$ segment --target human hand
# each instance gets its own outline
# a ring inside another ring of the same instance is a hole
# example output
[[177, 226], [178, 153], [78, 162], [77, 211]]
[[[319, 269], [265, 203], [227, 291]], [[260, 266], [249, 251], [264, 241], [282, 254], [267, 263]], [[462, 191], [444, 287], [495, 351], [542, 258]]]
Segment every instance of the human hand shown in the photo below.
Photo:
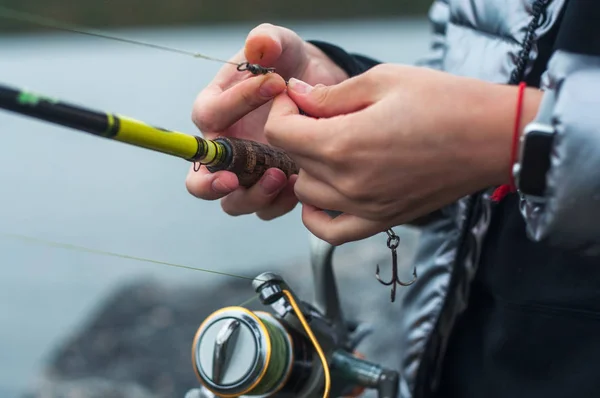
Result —
[[[291, 30], [263, 23], [249, 33], [244, 48], [233, 57], [231, 61], [237, 63], [245, 61], [276, 68], [276, 73], [255, 76], [248, 72], [237, 71], [235, 65], [226, 65], [218, 73], [214, 79], [198, 96], [194, 104], [192, 119], [208, 140], [220, 136], [237, 137], [265, 143], [264, 127], [273, 98], [287, 88], [285, 80], [293, 76], [311, 83], [335, 84], [347, 78], [346, 74], [315, 46], [306, 42]], [[221, 202], [224, 211], [231, 215], [256, 213], [262, 219], [272, 219], [290, 211], [298, 204], [293, 189], [297, 176], [286, 177], [282, 170], [270, 168], [258, 183], [247, 189], [240, 186], [236, 175], [227, 171], [210, 173], [204, 166], [197, 172], [191, 167], [186, 180], [186, 187], [190, 193], [201, 199], [212, 200], [223, 198]]]
[[[360, 75], [333, 86], [310, 86], [291, 79], [287, 91], [275, 99], [266, 127], [268, 142], [285, 150], [298, 164], [301, 169], [295, 188], [296, 195], [303, 205], [302, 217], [305, 225], [313, 234], [335, 245], [366, 238], [394, 226], [404, 224], [443, 207], [459, 198], [484, 188], [505, 183], [508, 179], [512, 136], [517, 90], [515, 86], [503, 86], [423, 68], [391, 65], [380, 65]], [[537, 89], [526, 91], [522, 120], [523, 125], [534, 117], [541, 94]], [[338, 210], [345, 214], [332, 219], [320, 209]], [[299, 108], [315, 118], [299, 115]]]

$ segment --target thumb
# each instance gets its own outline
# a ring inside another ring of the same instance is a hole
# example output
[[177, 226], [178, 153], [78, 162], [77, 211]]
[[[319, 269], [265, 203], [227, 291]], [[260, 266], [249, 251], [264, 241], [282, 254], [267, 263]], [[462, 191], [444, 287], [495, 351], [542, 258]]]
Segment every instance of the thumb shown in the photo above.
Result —
[[244, 55], [249, 63], [255, 63], [265, 66], [275, 66], [279, 75], [286, 77], [291, 76], [304, 69], [307, 62], [307, 56], [304, 41], [300, 36], [290, 29], [266, 23], [263, 23], [252, 30], [248, 35], [244, 49]]
[[296, 104], [301, 109], [307, 114], [313, 117], [322, 118], [326, 118], [354, 112], [358, 111], [367, 107], [375, 102], [376, 86], [370, 85], [368, 81], [357, 76], [346, 80], [336, 85], [328, 86], [320, 85], [312, 86], [300, 80], [293, 78], [289, 79], [288, 84], [288, 95]]

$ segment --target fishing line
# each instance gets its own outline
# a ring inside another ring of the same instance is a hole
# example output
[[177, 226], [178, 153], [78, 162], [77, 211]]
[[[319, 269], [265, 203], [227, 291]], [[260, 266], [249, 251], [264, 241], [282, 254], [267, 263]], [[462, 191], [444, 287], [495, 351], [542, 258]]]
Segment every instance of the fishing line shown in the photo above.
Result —
[[[151, 263], [185, 269], [204, 272], [208, 273], [254, 281], [256, 278], [249, 277], [240, 275], [196, 267], [156, 260], [149, 259], [130, 255], [123, 254], [100, 250], [69, 244], [36, 238], [24, 235], [0, 232], [0, 236], [44, 245], [52, 247], [60, 248], [95, 254], [108, 256], [137, 261]], [[251, 302], [251, 300], [246, 303], [245, 304]]]
[[293, 355], [290, 349], [285, 335], [283, 331], [273, 323], [267, 320], [261, 318], [260, 320], [264, 326], [271, 344], [271, 351], [270, 360], [258, 384], [243, 395], [258, 396], [265, 395], [272, 391], [285, 375], [288, 370], [288, 366], [291, 354]]
[[[144, 258], [88, 248], [71, 244], [68, 244], [41, 239], [23, 235], [0, 232], [0, 236], [44, 245], [52, 247], [78, 251], [114, 257], [142, 262], [152, 263], [191, 270], [205, 272], [225, 276], [238, 278], [253, 281], [258, 279], [239, 275], [200, 268]], [[246, 307], [258, 299], [258, 295], [254, 294], [250, 298], [238, 305], [238, 307]]]
[[199, 53], [140, 41], [114, 36], [73, 25], [32, 14], [0, 6], [0, 17], [17, 21], [24, 22], [64, 31], [105, 39], [166, 51], [217, 62], [234, 65], [239, 67], [246, 66], [247, 63], [238, 63], [209, 56]]
[[238, 305], [238, 307], [243, 307], [245, 308], [250, 304], [257, 300], [258, 300], [259, 296], [257, 295], [253, 295], [253, 296], [241, 304]]

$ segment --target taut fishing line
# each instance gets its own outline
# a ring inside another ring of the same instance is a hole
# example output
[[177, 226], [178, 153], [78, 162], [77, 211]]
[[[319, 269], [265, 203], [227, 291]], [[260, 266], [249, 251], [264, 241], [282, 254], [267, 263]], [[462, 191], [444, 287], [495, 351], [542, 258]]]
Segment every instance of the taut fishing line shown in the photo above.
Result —
[[60, 248], [102, 255], [143, 262], [151, 263], [192, 270], [205, 272], [219, 275], [232, 277], [254, 281], [255, 278], [228, 273], [207, 269], [172, 263], [168, 262], [149, 259], [135, 256], [88, 248], [80, 246], [41, 239], [23, 235], [7, 233], [0, 233], [0, 236], [41, 244], [52, 247]]
[[[197, 271], [209, 273], [224, 276], [254, 281], [256, 278], [202, 268], [151, 259], [106, 251], [70, 244], [52, 241], [19, 234], [0, 232], [0, 236], [7, 238], [24, 241], [30, 243], [39, 244], [51, 247], [77, 251], [82, 252], [113, 257], [141, 262], [150, 263]], [[254, 296], [238, 306], [244, 307], [257, 299], [258, 296], [254, 295]]]
[[240, 71], [248, 70], [255, 74], [272, 71], [272, 68], [265, 68], [245, 62], [239, 63], [205, 55], [201, 53], [184, 50], [166, 46], [150, 43], [114, 36], [73, 25], [32, 14], [5, 7], [0, 5], [0, 18], [3, 18], [32, 24], [69, 32], [100, 38], [131, 44], [184, 55], [237, 66]]

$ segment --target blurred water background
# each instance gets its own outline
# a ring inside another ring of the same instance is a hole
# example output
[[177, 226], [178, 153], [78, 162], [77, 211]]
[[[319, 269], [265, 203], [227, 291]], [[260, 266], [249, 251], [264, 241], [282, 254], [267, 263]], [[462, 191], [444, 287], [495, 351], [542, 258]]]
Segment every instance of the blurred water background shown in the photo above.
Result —
[[[308, 260], [308, 235], [301, 222], [299, 208], [285, 218], [266, 223], [252, 216], [235, 218], [224, 215], [218, 202], [204, 202], [190, 197], [183, 183], [189, 165], [184, 161], [9, 114], [0, 111], [0, 233], [12, 233], [159, 260], [248, 275], [247, 268], [288, 262], [292, 259]], [[193, 99], [220, 68], [220, 64], [79, 35], [46, 31], [34, 33], [0, 35], [0, 83], [29, 89], [88, 106], [127, 115], [170, 129], [196, 133], [190, 118]], [[197, 284], [199, 290], [219, 276], [40, 245], [0, 235], [0, 397], [16, 396], [40, 369], [54, 344], [74, 331], [102, 296], [123, 280], [141, 275]], [[329, 41], [355, 52], [364, 53], [386, 62], [411, 63], [425, 53], [430, 31], [423, 17], [293, 22], [286, 24], [302, 36]], [[239, 22], [206, 27], [198, 26], [158, 28], [111, 29], [111, 33], [227, 58], [239, 49], [253, 22]]]

